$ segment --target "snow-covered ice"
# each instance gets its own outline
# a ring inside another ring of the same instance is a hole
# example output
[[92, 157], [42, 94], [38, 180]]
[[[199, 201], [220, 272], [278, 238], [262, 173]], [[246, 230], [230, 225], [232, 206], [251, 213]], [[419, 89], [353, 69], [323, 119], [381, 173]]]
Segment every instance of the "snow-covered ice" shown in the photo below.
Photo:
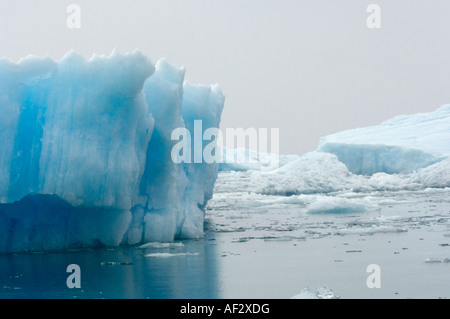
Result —
[[[383, 211], [392, 207], [408, 205], [414, 206], [419, 198], [435, 199], [439, 207], [448, 205], [447, 196], [450, 184], [450, 106], [442, 106], [434, 112], [400, 116], [376, 126], [337, 133], [323, 138], [317, 150], [298, 157], [285, 157], [280, 166], [262, 170], [251, 166], [241, 166], [232, 171], [230, 166], [220, 172], [213, 199], [207, 205], [212, 214], [219, 214], [213, 219], [226, 221], [216, 224], [216, 230], [222, 232], [232, 231], [246, 232], [252, 229], [264, 229], [270, 232], [270, 238], [287, 237], [283, 235], [273, 235], [272, 231], [292, 231], [290, 238], [319, 238], [332, 235], [365, 235], [399, 233], [441, 220], [436, 215], [398, 218], [382, 215]], [[250, 236], [243, 235], [237, 241], [264, 238], [260, 235]], [[234, 150], [238, 158], [247, 154], [242, 150]], [[430, 209], [424, 205], [418, 211]], [[226, 219], [234, 221], [227, 225]], [[311, 217], [317, 222], [311, 224]], [[256, 158], [255, 154], [246, 152]]]
[[349, 130], [330, 135], [321, 139], [317, 150], [336, 154], [341, 162], [345, 164], [351, 172], [359, 174], [372, 174], [377, 172], [394, 173], [410, 173], [446, 158], [450, 153], [450, 132], [449, 128], [450, 116], [450, 105], [443, 105], [434, 112], [409, 115], [401, 115], [374, 126]]
[[281, 167], [268, 171], [251, 171], [251, 189], [258, 193], [272, 195], [285, 195], [342, 192], [366, 192], [386, 190], [412, 190], [425, 189], [429, 187], [442, 188], [450, 186], [450, 106], [442, 106], [434, 112], [397, 117], [376, 126], [351, 130], [338, 133], [322, 138], [317, 150], [306, 154], [296, 159], [292, 158]]

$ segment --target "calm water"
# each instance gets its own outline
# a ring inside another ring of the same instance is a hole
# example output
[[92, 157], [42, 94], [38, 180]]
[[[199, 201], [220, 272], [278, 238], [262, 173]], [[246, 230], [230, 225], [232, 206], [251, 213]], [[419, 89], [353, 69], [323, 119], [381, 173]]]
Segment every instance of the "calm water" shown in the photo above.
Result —
[[[184, 241], [184, 247], [157, 249], [120, 248], [88, 250], [64, 253], [21, 254], [0, 256], [0, 298], [140, 298], [218, 298], [217, 274], [215, 246], [208, 244], [208, 239], [197, 241]], [[66, 271], [69, 264], [76, 264], [80, 266], [81, 274], [80, 279], [82, 288], [67, 288], [66, 281], [69, 275]], [[143, 255], [162, 252], [171, 254], [188, 252], [190, 255], [150, 258]]]
[[[289, 298], [309, 287], [312, 291], [325, 285], [341, 298], [450, 298], [450, 189], [419, 192], [408, 192], [369, 194], [380, 203], [381, 210], [356, 214], [306, 214], [299, 205], [271, 202], [270, 206], [250, 197], [246, 202], [242, 196], [231, 205], [228, 197], [217, 197], [206, 216], [205, 238], [200, 240], [186, 240], [175, 246], [143, 249], [135, 247], [87, 250], [59, 253], [45, 253], [0, 255], [0, 298], [171, 298], [184, 299], [207, 298]], [[369, 289], [366, 284], [367, 274], [366, 269], [369, 264], [378, 264], [381, 268], [381, 289]], [[81, 270], [81, 288], [68, 289], [66, 282], [69, 275], [66, 271], [69, 264], [78, 264]]]

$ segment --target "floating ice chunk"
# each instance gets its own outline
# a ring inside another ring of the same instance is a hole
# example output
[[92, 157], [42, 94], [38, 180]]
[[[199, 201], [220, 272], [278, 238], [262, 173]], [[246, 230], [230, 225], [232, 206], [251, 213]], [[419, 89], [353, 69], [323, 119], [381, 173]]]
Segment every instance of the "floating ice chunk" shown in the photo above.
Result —
[[318, 299], [316, 293], [311, 291], [310, 288], [303, 288], [300, 293], [291, 297], [290, 299]]
[[427, 167], [420, 170], [409, 178], [409, 183], [417, 183], [422, 185], [425, 187], [437, 187], [441, 188], [450, 187], [450, 158], [449, 158], [440, 162]]
[[[365, 192], [385, 190], [393, 191], [422, 189], [428, 187], [450, 187], [450, 160], [446, 157], [450, 156], [450, 105], [439, 108], [434, 112], [397, 117], [376, 126], [345, 131], [327, 136], [321, 139], [318, 150], [304, 155], [299, 158], [292, 158], [279, 168], [266, 172], [252, 171], [249, 189], [258, 193], [274, 195], [284, 195], [326, 193], [347, 191], [354, 192]], [[250, 153], [254, 158], [256, 154]]]
[[252, 179], [250, 188], [260, 193], [266, 194], [279, 195], [307, 194], [318, 193], [327, 193], [347, 189], [351, 189], [355, 186], [361, 184], [362, 177], [351, 174], [343, 163], [339, 162], [338, 158], [332, 154], [316, 152], [306, 154], [297, 160], [290, 162], [276, 170], [255, 174]]
[[439, 161], [444, 157], [437, 157], [424, 151], [412, 148], [382, 144], [354, 144], [322, 142], [319, 147], [319, 151], [335, 154], [341, 162], [345, 164], [350, 172], [357, 174], [371, 175], [378, 172], [384, 172], [389, 174], [400, 173], [410, 173]]
[[166, 258], [175, 257], [194, 256], [201, 254], [199, 253], [152, 253], [144, 255], [144, 257], [151, 258]]
[[183, 243], [179, 242], [164, 243], [156, 242], [150, 242], [139, 246], [138, 248], [143, 249], [152, 248], [156, 249], [173, 248], [183, 247], [184, 246]]
[[294, 236], [282, 236], [278, 237], [268, 237], [264, 238], [264, 241], [269, 242], [283, 242], [292, 241], [298, 239], [298, 237]]
[[385, 225], [377, 226], [379, 225], [373, 225], [369, 227], [360, 227], [344, 228], [335, 233], [338, 235], [352, 235], [356, 234], [361, 235], [372, 235], [378, 233], [398, 233], [405, 232], [409, 231], [405, 228], [402, 228]]
[[311, 291], [310, 288], [305, 288], [298, 294], [291, 297], [290, 299], [339, 299], [340, 297], [335, 294], [331, 289], [325, 286], [321, 286], [323, 287], [319, 287], [316, 291]]
[[440, 263], [444, 260], [437, 258], [428, 258], [423, 262], [428, 263]]
[[334, 214], [339, 213], [361, 213], [361, 212], [378, 210], [380, 208], [378, 206], [367, 199], [351, 199], [335, 197], [327, 196], [322, 196], [316, 201], [310, 204], [307, 208], [307, 213], [311, 214], [326, 213], [330, 213]]
[[370, 189], [375, 190], [398, 190], [410, 188], [417, 188], [417, 186], [412, 184], [408, 182], [407, 178], [409, 178], [404, 175], [396, 174], [389, 174], [383, 172], [379, 173], [376, 173], [371, 176], [370, 177], [367, 182], [367, 185], [361, 185], [360, 188], [370, 190]]
[[398, 116], [379, 125], [349, 130], [330, 135], [322, 138], [317, 150], [336, 154], [341, 162], [345, 164], [351, 172], [359, 174], [373, 174], [377, 172], [394, 173], [410, 173], [420, 168], [426, 167], [441, 160], [450, 154], [450, 105], [445, 105], [432, 112]]

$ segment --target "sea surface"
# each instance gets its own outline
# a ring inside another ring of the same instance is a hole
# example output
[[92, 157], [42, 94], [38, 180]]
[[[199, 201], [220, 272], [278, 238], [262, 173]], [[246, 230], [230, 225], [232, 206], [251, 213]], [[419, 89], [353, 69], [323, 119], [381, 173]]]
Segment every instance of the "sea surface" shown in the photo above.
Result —
[[[209, 298], [290, 298], [294, 296], [308, 298], [450, 298], [450, 189], [429, 189], [417, 191], [354, 193], [315, 194], [309, 196], [324, 196], [328, 199], [343, 198], [374, 202], [377, 208], [363, 211], [312, 213], [294, 197], [254, 194], [246, 188], [248, 177], [243, 171], [235, 183], [226, 172], [219, 175], [214, 198], [209, 202], [206, 213], [204, 238], [197, 240], [179, 240], [172, 243], [154, 243], [144, 246], [88, 249], [65, 252], [0, 255], [0, 298], [117, 298], [122, 299], [169, 298], [186, 299]], [[71, 274], [66, 268], [74, 263], [80, 267], [80, 288], [68, 288], [67, 279]], [[378, 281], [380, 288], [369, 288], [370, 264], [379, 266]]]

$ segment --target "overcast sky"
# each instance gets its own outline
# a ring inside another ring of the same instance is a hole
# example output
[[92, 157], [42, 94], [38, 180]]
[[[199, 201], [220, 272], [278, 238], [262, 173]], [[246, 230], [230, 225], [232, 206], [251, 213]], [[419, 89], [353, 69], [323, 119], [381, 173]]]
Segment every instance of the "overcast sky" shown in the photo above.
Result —
[[[450, 103], [450, 0], [425, 1], [301, 0], [105, 0], [74, 1], [54, 0], [27, 1], [20, 0], [0, 0], [0, 56], [7, 56], [15, 61], [29, 54], [43, 56], [47, 54], [58, 60], [71, 48], [89, 58], [93, 53], [108, 54], [116, 47], [123, 53], [139, 49], [154, 62], [165, 56], [173, 65], [186, 67], [186, 79], [191, 82], [209, 84], [218, 82], [227, 98], [220, 128], [235, 127], [280, 128], [280, 152], [302, 154], [315, 149], [320, 137], [337, 131], [376, 124], [396, 115], [431, 111], [443, 104]], [[81, 29], [68, 29], [66, 8], [71, 2], [81, 6]], [[381, 29], [369, 29], [366, 24], [367, 16], [366, 8], [373, 2], [381, 7]]]

